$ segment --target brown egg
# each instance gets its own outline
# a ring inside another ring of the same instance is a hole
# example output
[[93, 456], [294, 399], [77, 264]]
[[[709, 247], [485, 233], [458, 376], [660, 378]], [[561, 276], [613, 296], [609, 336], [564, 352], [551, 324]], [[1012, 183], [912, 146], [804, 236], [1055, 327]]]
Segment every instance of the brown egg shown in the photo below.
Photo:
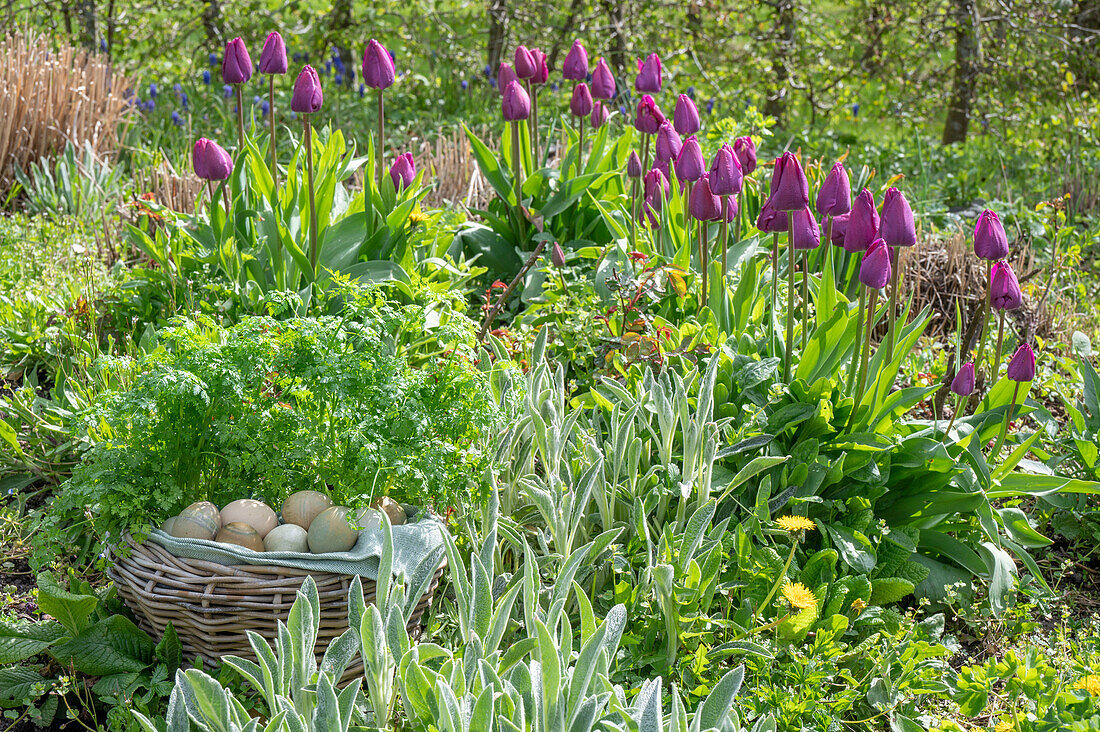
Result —
[[327, 496], [317, 491], [307, 490], [297, 492], [288, 497], [282, 507], [283, 522], [295, 524], [308, 530], [315, 518], [322, 512], [333, 505], [333, 501]]
[[250, 499], [239, 499], [228, 504], [221, 511], [221, 517], [223, 524], [237, 522], [246, 523], [256, 530], [262, 540], [268, 533], [278, 525], [278, 519], [275, 511], [261, 501]]
[[257, 531], [251, 525], [241, 522], [230, 522], [223, 526], [215, 538], [217, 542], [236, 545], [256, 551], [264, 551], [264, 544]]
[[215, 505], [207, 501], [193, 503], [183, 510], [176, 518], [169, 533], [174, 537], [182, 538], [213, 540], [221, 525], [220, 514]]
[[341, 506], [332, 506], [319, 514], [312, 523], [308, 531], [308, 544], [311, 551], [316, 554], [348, 551], [355, 545], [359, 534], [358, 530], [352, 528], [348, 521], [349, 508]]
[[401, 505], [388, 496], [384, 496], [373, 503], [373, 507], [386, 513], [390, 520], [391, 525], [397, 526], [406, 523], [407, 516]]

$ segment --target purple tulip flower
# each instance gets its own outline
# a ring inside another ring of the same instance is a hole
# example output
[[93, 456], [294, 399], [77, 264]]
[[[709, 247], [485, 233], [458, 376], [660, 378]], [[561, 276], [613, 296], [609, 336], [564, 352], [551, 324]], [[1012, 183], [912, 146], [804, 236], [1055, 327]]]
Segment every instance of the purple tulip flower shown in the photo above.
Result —
[[265, 40], [258, 66], [259, 73], [278, 75], [287, 74], [288, 62], [285, 44], [281, 34], [276, 31], [268, 34]]
[[681, 94], [678, 98], [675, 107], [673, 117], [675, 129], [682, 135], [692, 135], [698, 132], [701, 126], [699, 113], [697, 107], [689, 96], [685, 94]]
[[306, 64], [295, 81], [291, 102], [291, 110], [300, 114], [311, 114], [320, 110], [323, 103], [323, 93], [319, 77], [313, 66]]
[[635, 128], [641, 132], [648, 134], [656, 134], [665, 118], [651, 96], [647, 94], [642, 96], [637, 106], [636, 116], [634, 124]]
[[638, 59], [638, 72], [635, 82], [635, 91], [643, 93], [660, 93], [662, 85], [662, 63], [657, 53], [652, 53], [643, 61]]
[[1013, 310], [1019, 308], [1023, 302], [1021, 289], [1017, 277], [1008, 262], [1000, 261], [993, 264], [990, 280], [990, 304], [993, 310]]
[[843, 247], [849, 252], [855, 252], [866, 251], [872, 243], [878, 238], [879, 217], [872, 193], [865, 187], [855, 199], [847, 224]]
[[587, 116], [592, 112], [594, 102], [588, 84], [584, 82], [579, 82], [574, 88], [570, 103], [570, 110], [573, 115], [579, 117]]
[[586, 49], [579, 40], [575, 40], [572, 45], [564, 61], [562, 69], [562, 76], [566, 79], [577, 81], [583, 81], [587, 79], [588, 71], [588, 57]]
[[709, 171], [711, 188], [717, 196], [736, 196], [743, 188], [743, 174], [739, 163], [730, 145], [723, 145], [716, 153]]
[[368, 87], [381, 90], [388, 88], [395, 82], [395, 66], [393, 56], [376, 39], [371, 39], [368, 44], [363, 57], [362, 67], [363, 81]]
[[216, 181], [227, 179], [233, 170], [233, 161], [229, 153], [213, 141], [206, 138], [199, 138], [194, 144], [192, 154], [193, 165], [196, 176], [203, 180]]
[[1008, 254], [1008, 244], [1005, 230], [997, 214], [993, 211], [987, 209], [980, 214], [974, 232], [974, 252], [979, 258], [991, 261], [995, 261], [1006, 258]]
[[531, 107], [530, 98], [518, 79], [512, 79], [504, 90], [502, 98], [502, 111], [504, 120], [511, 122], [529, 119]]
[[655, 151], [656, 161], [661, 162], [667, 162], [676, 159], [682, 148], [682, 141], [672, 124], [666, 121], [661, 124], [656, 136]]
[[598, 99], [609, 100], [615, 97], [616, 85], [614, 77], [607, 63], [602, 56], [598, 60], [592, 75], [591, 89], [594, 97]]
[[395, 189], [399, 191], [412, 184], [416, 177], [416, 169], [415, 162], [411, 153], [407, 152], [397, 157], [391, 167], [389, 173]]
[[974, 392], [976, 379], [975, 374], [975, 368], [973, 362], [967, 362], [962, 365], [952, 381], [950, 387], [950, 391], [960, 397], [966, 397]]
[[790, 152], [785, 152], [781, 157], [776, 159], [771, 180], [770, 197], [773, 207], [780, 211], [797, 211], [807, 207], [809, 202], [808, 183], [801, 165], [796, 156]]
[[706, 173], [706, 167], [699, 142], [694, 135], [686, 139], [675, 161], [675, 169], [678, 179], [682, 181], [697, 181]]
[[891, 187], [885, 194], [880, 221], [880, 235], [890, 247], [907, 247], [915, 245], [916, 239], [913, 212], [903, 193], [895, 187]]
[[881, 289], [885, 287], [890, 280], [891, 272], [891, 265], [889, 248], [883, 239], [879, 238], [874, 241], [863, 254], [860, 265], [859, 278], [860, 282], [868, 288]]
[[803, 250], [816, 249], [821, 243], [820, 231], [816, 219], [808, 207], [794, 213], [793, 218], [792, 246], [797, 250]]
[[751, 137], [747, 136], [736, 138], [733, 144], [733, 151], [739, 162], [743, 173], [746, 176], [751, 175], [757, 166], [757, 155], [755, 145]]
[[843, 164], [837, 161], [833, 166], [819, 190], [815, 201], [818, 214], [824, 216], [837, 216], [848, 213], [851, 209], [851, 194], [849, 176]]
[[1031, 346], [1027, 343], [1022, 343], [1014, 353], [1007, 366], [1007, 372], [1006, 374], [1009, 379], [1020, 383], [1032, 381], [1035, 376], [1036, 358]]
[[246, 47], [242, 39], [238, 36], [227, 43], [222, 64], [222, 74], [223, 82], [230, 84], [241, 84], [246, 82], [251, 78], [253, 71], [253, 66]]

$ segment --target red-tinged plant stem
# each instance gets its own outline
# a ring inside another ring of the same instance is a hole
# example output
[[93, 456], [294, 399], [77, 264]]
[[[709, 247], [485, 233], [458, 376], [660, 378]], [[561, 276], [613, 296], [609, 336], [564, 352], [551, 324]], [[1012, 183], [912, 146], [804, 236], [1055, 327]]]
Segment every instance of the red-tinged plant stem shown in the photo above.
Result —
[[379, 89], [377, 102], [378, 112], [378, 142], [376, 152], [376, 184], [380, 189], [383, 175], [384, 157], [384, 109], [383, 90]]
[[648, 133], [642, 133], [643, 139], [643, 154], [642, 158], [643, 166], [643, 176], [649, 169], [649, 162], [650, 136]]
[[681, 189], [683, 195], [682, 206], [682, 212], [685, 230], [690, 232], [691, 228], [691, 222], [692, 218], [689, 205], [690, 198], [693, 185], [692, 181], [686, 181]]
[[996, 461], [997, 455], [1002, 447], [1007, 435], [1007, 431], [1013, 418], [1013, 413], [1016, 407], [1020, 386], [1020, 382], [1014, 382], [1015, 384], [1012, 399], [1004, 420], [1001, 431], [990, 455], [989, 463], [992, 464]]
[[868, 376], [870, 344], [872, 331], [876, 320], [875, 315], [875, 307], [877, 303], [878, 290], [872, 288], [868, 308], [867, 319], [860, 370], [859, 383], [856, 400], [849, 418], [849, 427], [850, 427], [864, 395]]
[[773, 232], [772, 252], [771, 261], [771, 278], [769, 319], [768, 330], [770, 345], [771, 356], [775, 358], [775, 341], [774, 328], [776, 317], [778, 270], [778, 232]]
[[1006, 311], [1002, 309], [999, 312], [999, 319], [997, 343], [995, 353], [995, 357], [993, 369], [990, 381], [990, 389], [995, 384], [998, 378], [999, 370], [999, 366], [1002, 355], [1003, 337]]
[[700, 306], [705, 305], [709, 297], [709, 253], [707, 223], [706, 221], [699, 221], [699, 240], [700, 262], [702, 273], [702, 289]]
[[499, 314], [507, 300], [515, 289], [519, 282], [523, 281], [528, 271], [534, 266], [546, 245], [546, 240], [540, 240], [526, 262], [499, 297], [496, 302], [487, 312], [477, 335], [477, 340], [482, 343], [485, 337], [497, 315]]
[[271, 168], [271, 172], [273, 183], [273, 190], [277, 201], [278, 189], [278, 176], [277, 163], [278, 157], [276, 145], [276, 129], [274, 89], [276, 76], [271, 74], [269, 84], [269, 115], [270, 137]]
[[244, 138], [245, 140], [244, 121], [242, 84], [233, 84], [236, 93], [237, 109], [238, 143], [238, 151], [244, 150], [245, 145]]
[[890, 247], [892, 262], [890, 301], [888, 311], [888, 331], [887, 340], [886, 363], [892, 362], [895, 340], [895, 332], [896, 308], [898, 300], [898, 291], [900, 271], [900, 247]]
[[531, 84], [529, 80], [527, 80], [528, 93], [531, 100], [531, 113], [530, 136], [532, 157], [536, 171], [540, 167], [541, 163], [539, 155], [540, 151], [538, 140], [539, 135], [538, 118], [538, 85]]
[[585, 127], [586, 127], [585, 118], [581, 117], [578, 118], [579, 137], [577, 163], [577, 174], [582, 175], [584, 171], [583, 167]]
[[314, 166], [313, 157], [312, 131], [310, 121], [310, 115], [306, 114], [303, 118], [304, 128], [304, 142], [306, 149], [308, 188], [310, 208], [310, 261], [313, 268], [313, 277], [316, 278], [318, 252], [317, 251], [317, 221], [315, 203]]
[[789, 382], [793, 348], [794, 304], [794, 288], [795, 252], [793, 244], [793, 211], [788, 211], [788, 295], [783, 375], [784, 384]]
[[212, 219], [216, 203], [215, 198], [215, 191], [213, 181], [207, 180], [207, 185], [209, 196], [208, 212], [211, 218]]

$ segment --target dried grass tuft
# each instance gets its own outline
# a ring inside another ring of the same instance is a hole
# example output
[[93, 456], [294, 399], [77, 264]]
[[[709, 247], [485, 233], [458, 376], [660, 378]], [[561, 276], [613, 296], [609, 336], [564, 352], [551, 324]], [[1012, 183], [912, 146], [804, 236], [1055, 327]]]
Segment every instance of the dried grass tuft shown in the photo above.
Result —
[[81, 148], [87, 140], [99, 155], [110, 158], [119, 146], [119, 127], [127, 118], [129, 107], [123, 93], [129, 82], [96, 56], [64, 44], [54, 44], [46, 36], [33, 33], [13, 33], [0, 40], [0, 128], [0, 196], [6, 195], [13, 185], [15, 169], [26, 171], [28, 164], [58, 153], [68, 140]]

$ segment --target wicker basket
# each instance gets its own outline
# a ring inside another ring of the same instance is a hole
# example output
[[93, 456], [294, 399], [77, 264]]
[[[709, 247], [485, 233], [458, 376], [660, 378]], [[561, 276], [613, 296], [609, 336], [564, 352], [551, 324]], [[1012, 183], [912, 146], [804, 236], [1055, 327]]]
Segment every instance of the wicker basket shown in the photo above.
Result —
[[[217, 666], [223, 656], [230, 654], [255, 659], [245, 632], [252, 630], [271, 641], [275, 638], [278, 620], [286, 621], [298, 590], [308, 575], [312, 575], [317, 587], [321, 610], [321, 618], [316, 649], [319, 660], [330, 643], [347, 629], [347, 597], [354, 575], [311, 571], [279, 566], [242, 565], [230, 566], [208, 561], [178, 557], [153, 542], [139, 543], [127, 536], [130, 553], [118, 558], [108, 572], [124, 601], [137, 617], [140, 626], [155, 638], [160, 638], [170, 620], [178, 634], [186, 657], [198, 657], [206, 664]], [[445, 566], [444, 560], [417, 605], [408, 625], [411, 634], [419, 632], [421, 618], [437, 588]], [[373, 602], [375, 582], [362, 577], [365, 601]], [[346, 676], [362, 670], [361, 661], [357, 667], [349, 668]]]

